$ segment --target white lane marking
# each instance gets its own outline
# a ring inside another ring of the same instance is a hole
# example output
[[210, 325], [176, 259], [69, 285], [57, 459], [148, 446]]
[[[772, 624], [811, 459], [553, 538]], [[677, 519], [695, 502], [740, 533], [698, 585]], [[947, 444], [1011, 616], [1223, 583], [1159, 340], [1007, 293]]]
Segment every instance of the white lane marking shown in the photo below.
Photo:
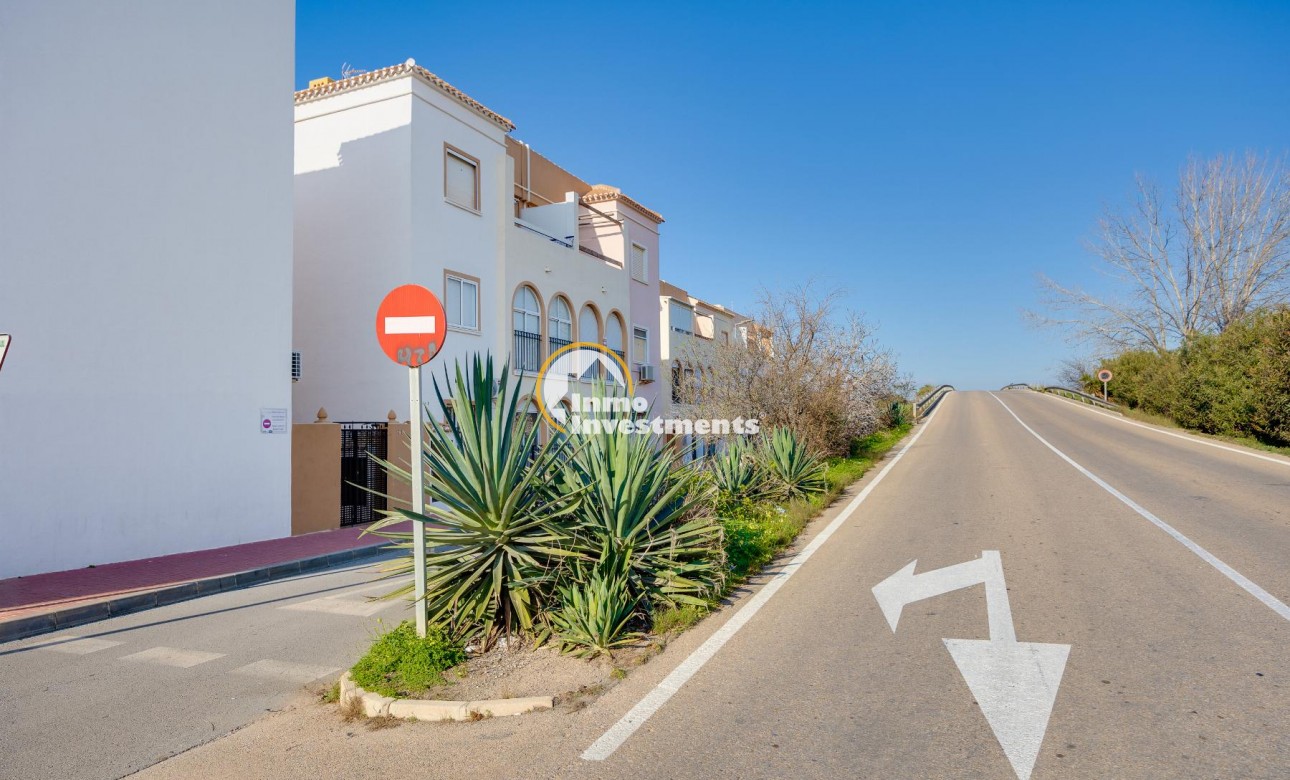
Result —
[[410, 335], [423, 334], [431, 335], [436, 333], [436, 318], [432, 316], [409, 316], [405, 317], [384, 317], [385, 334], [406, 334]]
[[1236, 584], [1245, 590], [1285, 619], [1290, 621], [1290, 607], [1225, 563], [1183, 534], [1138, 504], [1059, 450], [1028, 426], [1000, 399], [992, 393], [991, 394], [1025, 430], [1065, 461], [1141, 516], [1158, 527]]
[[351, 616], [368, 617], [396, 605], [397, 602], [387, 601], [361, 601], [332, 596], [282, 606], [277, 608], [283, 610], [318, 612]]
[[119, 646], [123, 642], [92, 638], [83, 638], [73, 635], [60, 635], [43, 640], [30, 646], [31, 649], [37, 649], [48, 650], [67, 654], [84, 655]]
[[685, 659], [625, 715], [596, 740], [580, 757], [585, 760], [593, 761], [606, 760], [659, 709], [757, 613], [793, 575], [850, 517], [924, 433], [940, 409], [939, 403], [923, 425], [898, 453], [831, 523], [827, 526], [770, 581], [763, 587], [719, 629]]
[[373, 587], [367, 585], [345, 592], [276, 607], [282, 610], [304, 611], [353, 616], [367, 617], [389, 608], [396, 606], [404, 602], [385, 600], [374, 600], [363, 597], [366, 593], [388, 590], [389, 585]]
[[267, 659], [255, 662], [232, 670], [232, 674], [262, 678], [286, 680], [296, 682], [307, 682], [339, 672], [339, 668], [286, 662]]
[[224, 657], [224, 654], [160, 646], [122, 657], [120, 660], [155, 663], [161, 665], [179, 668], [188, 668]]
[[1204, 445], [1255, 458], [1284, 466], [1290, 467], [1290, 460], [1283, 459], [1254, 452], [1248, 449], [1221, 444], [1197, 436], [1170, 431], [1128, 419], [1124, 417], [1095, 409], [1088, 405], [1044, 393], [1043, 395], [1078, 407], [1115, 421], [1186, 441]]

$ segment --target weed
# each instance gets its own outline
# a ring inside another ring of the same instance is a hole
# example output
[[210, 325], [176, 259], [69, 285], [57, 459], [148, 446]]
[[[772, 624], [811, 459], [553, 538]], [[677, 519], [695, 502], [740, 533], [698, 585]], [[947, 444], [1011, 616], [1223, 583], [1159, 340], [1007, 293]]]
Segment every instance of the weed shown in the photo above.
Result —
[[373, 731], [380, 730], [397, 726], [403, 723], [401, 719], [388, 715], [383, 715], [366, 719], [366, 725], [368, 729]]
[[365, 718], [366, 714], [364, 704], [361, 697], [352, 695], [341, 702], [339, 711], [344, 721], [351, 722]]
[[619, 680], [627, 678], [627, 671], [624, 669], [615, 667], [611, 672], [610, 675], [613, 679]]
[[671, 608], [657, 609], [652, 615], [652, 629], [655, 634], [680, 633], [694, 626], [710, 611], [705, 607], [689, 604]]
[[470, 710], [468, 717], [470, 721], [475, 722], [493, 718], [492, 712], [485, 710]]
[[442, 672], [463, 662], [467, 659], [461, 645], [450, 640], [442, 630], [432, 626], [424, 639], [417, 637], [415, 628], [411, 622], [404, 622], [400, 626], [378, 638], [369, 650], [352, 668], [352, 677], [355, 683], [366, 690], [393, 697], [403, 696], [445, 683]]
[[333, 704], [338, 702], [340, 697], [340, 684], [337, 680], [332, 685], [322, 692], [321, 697], [322, 702], [329, 704]]

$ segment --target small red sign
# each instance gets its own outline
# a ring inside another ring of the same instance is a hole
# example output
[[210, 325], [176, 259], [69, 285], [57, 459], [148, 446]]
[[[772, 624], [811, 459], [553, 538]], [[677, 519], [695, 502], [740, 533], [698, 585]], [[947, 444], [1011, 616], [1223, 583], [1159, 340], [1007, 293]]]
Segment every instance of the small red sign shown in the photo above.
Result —
[[442, 348], [447, 331], [445, 314], [442, 304], [434, 294], [424, 287], [410, 284], [398, 287], [387, 294], [378, 308], [376, 319], [376, 335], [383, 351], [394, 362], [410, 367], [419, 367], [430, 361]]
[[1109, 370], [1103, 369], [1098, 372], [1097, 376], [1100, 381], [1105, 382], [1109, 382], [1113, 377], [1113, 373]]

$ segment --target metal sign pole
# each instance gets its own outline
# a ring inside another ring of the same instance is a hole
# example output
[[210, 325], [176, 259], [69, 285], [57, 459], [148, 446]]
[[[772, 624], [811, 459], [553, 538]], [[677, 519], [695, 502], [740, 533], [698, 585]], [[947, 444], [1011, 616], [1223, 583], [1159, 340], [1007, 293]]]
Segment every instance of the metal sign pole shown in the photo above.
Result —
[[[422, 430], [421, 367], [409, 367], [410, 415], [410, 440], [411, 506], [414, 513], [424, 516], [424, 504], [422, 448]], [[424, 523], [413, 521], [414, 556], [414, 574], [416, 626], [418, 636], [424, 638], [427, 634], [426, 575], [426, 533]]]
[[1103, 380], [1103, 399], [1106, 403], [1108, 399], [1107, 384], [1107, 380]]

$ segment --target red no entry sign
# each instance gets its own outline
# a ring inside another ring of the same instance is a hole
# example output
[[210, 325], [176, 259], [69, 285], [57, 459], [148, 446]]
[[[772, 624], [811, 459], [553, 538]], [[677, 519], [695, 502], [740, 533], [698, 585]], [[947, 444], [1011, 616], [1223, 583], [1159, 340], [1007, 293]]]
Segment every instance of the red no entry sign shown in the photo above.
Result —
[[423, 286], [409, 284], [398, 287], [387, 294], [378, 308], [375, 325], [378, 340], [386, 355], [396, 363], [412, 368], [421, 366], [430, 361], [442, 348], [446, 333], [446, 321], [443, 306], [436, 296]]
[[1098, 372], [1097, 377], [1101, 382], [1109, 382], [1113, 378], [1113, 374], [1110, 370], [1106, 369], [1102, 369]]

